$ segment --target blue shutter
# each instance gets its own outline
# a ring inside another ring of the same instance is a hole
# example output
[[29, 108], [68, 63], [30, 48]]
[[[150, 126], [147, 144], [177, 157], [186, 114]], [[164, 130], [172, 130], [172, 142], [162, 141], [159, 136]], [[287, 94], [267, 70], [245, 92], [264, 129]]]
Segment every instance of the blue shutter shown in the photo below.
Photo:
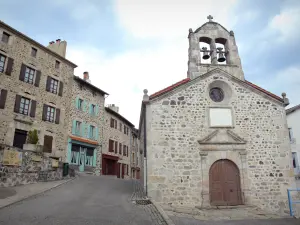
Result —
[[88, 132], [87, 131], [88, 135], [87, 137], [90, 139], [91, 139], [91, 125], [89, 125], [87, 126]]
[[93, 154], [93, 166], [96, 166], [97, 158], [97, 150], [95, 147]]
[[79, 97], [76, 97], [75, 102], [75, 106], [78, 110], [79, 108]]
[[80, 136], [84, 137], [85, 124], [83, 121], [81, 124]]
[[75, 135], [76, 133], [76, 120], [73, 120], [72, 127], [72, 134]]
[[99, 136], [98, 127], [96, 127], [95, 130], [95, 138], [94, 136], [95, 140], [99, 141], [97, 140], [99, 140]]

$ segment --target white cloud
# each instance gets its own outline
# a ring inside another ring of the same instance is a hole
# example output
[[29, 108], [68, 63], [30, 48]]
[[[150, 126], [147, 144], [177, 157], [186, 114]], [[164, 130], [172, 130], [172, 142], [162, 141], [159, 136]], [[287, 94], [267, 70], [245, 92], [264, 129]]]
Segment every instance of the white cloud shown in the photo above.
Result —
[[221, 24], [229, 29], [234, 25], [236, 18], [231, 13], [235, 5], [238, 0], [230, 0], [226, 1], [222, 0], [184, 0], [186, 1], [172, 0], [116, 0], [116, 7], [115, 11], [119, 19], [121, 25], [133, 36], [139, 38], [159, 38], [170, 39], [178, 37], [187, 37], [189, 28], [197, 28], [207, 21], [206, 17], [211, 14], [217, 22], [220, 22]]
[[70, 46], [67, 55], [70, 60], [80, 65], [79, 68], [75, 70], [75, 74], [82, 77], [83, 71], [89, 71], [91, 80], [93, 84], [110, 94], [106, 100], [106, 104], [111, 103], [117, 104], [120, 108], [120, 113], [137, 126], [138, 124], [141, 102], [143, 94], [143, 89], [148, 89], [150, 94], [155, 92], [180, 80], [186, 78], [187, 66], [187, 55], [188, 43], [186, 39], [181, 42], [177, 42], [176, 48], [172, 44], [161, 46], [157, 48], [146, 47], [138, 50], [125, 52], [112, 58], [107, 57], [104, 53], [94, 48], [83, 46]]
[[300, 7], [295, 7], [293, 8], [283, 8], [280, 13], [281, 14], [278, 14], [274, 17], [272, 19], [269, 23], [269, 28], [270, 28], [279, 33], [279, 36], [274, 38], [280, 41], [292, 41], [296, 39], [299, 39], [300, 31], [299, 33], [300, 21]]

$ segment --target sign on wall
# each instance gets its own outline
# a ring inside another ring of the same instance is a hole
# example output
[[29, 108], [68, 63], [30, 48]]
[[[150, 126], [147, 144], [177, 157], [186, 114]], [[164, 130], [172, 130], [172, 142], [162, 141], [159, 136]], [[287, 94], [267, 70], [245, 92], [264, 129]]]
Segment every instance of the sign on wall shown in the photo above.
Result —
[[20, 166], [21, 166], [22, 162], [22, 152], [20, 152], [13, 150], [4, 150], [3, 159], [3, 165]]
[[56, 159], [52, 159], [52, 167], [58, 167], [58, 160]]
[[210, 122], [210, 126], [215, 127], [224, 127], [233, 126], [232, 115], [231, 109], [229, 108], [210, 108], [209, 111]]

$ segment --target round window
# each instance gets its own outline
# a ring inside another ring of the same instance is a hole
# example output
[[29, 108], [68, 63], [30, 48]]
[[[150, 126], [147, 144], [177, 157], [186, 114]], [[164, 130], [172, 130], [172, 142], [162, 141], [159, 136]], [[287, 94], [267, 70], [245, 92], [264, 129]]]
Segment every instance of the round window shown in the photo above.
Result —
[[215, 87], [211, 89], [209, 95], [210, 93], [210, 98], [215, 102], [220, 102], [224, 99], [224, 95], [222, 89], [217, 87]]

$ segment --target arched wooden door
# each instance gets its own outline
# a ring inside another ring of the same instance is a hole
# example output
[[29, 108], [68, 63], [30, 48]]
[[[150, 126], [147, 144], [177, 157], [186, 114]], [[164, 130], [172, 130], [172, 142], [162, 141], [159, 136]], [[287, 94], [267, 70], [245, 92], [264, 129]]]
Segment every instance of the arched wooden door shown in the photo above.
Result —
[[229, 160], [218, 160], [211, 166], [209, 174], [210, 187], [210, 199], [211, 205], [223, 206], [226, 205], [238, 205], [242, 204], [241, 192], [240, 185], [240, 179], [239, 170], [237, 166], [233, 162]]

